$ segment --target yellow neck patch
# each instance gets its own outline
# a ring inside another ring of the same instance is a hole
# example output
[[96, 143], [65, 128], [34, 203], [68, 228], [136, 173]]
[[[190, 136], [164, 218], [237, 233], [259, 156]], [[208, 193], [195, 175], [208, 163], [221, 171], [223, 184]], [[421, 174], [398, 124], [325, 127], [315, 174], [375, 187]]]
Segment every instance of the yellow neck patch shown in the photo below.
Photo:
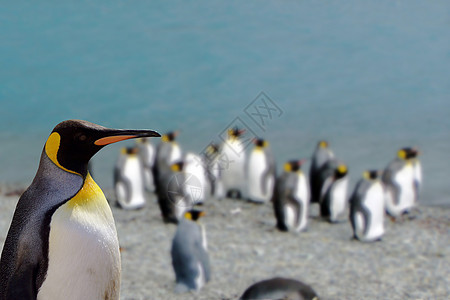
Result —
[[47, 155], [53, 163], [54, 163], [60, 168], [68, 172], [75, 174], [80, 175], [79, 173], [69, 170], [64, 167], [59, 163], [57, 159], [57, 155], [59, 150], [61, 137], [60, 136], [57, 132], [53, 132], [49, 137], [45, 145], [45, 151]]
[[85, 180], [83, 185], [79, 192], [67, 203], [69, 207], [84, 206], [94, 204], [97, 199], [101, 199], [105, 198], [103, 192], [93, 179], [89, 173], [88, 173]]
[[189, 220], [192, 220], [192, 216], [190, 212], [186, 212], [184, 215], [185, 218]]

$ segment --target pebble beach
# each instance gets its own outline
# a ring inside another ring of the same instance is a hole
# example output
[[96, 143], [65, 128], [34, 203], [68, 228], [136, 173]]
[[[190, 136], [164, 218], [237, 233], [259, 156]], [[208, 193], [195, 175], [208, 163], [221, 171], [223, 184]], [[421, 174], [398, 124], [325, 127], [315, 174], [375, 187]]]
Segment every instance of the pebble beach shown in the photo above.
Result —
[[[415, 218], [395, 222], [387, 217], [385, 221], [385, 234], [382, 241], [367, 244], [353, 240], [351, 226], [348, 221], [336, 224], [331, 224], [319, 218], [317, 205], [311, 205], [308, 230], [299, 234], [279, 232], [276, 228], [271, 204], [260, 205], [233, 199], [216, 200], [211, 198], [201, 207], [207, 214], [200, 220], [206, 228], [212, 273], [212, 278], [201, 291], [182, 294], [174, 294], [175, 278], [171, 263], [170, 247], [177, 225], [163, 223], [155, 196], [150, 194], [146, 207], [135, 211], [122, 210], [115, 205], [114, 193], [106, 189], [105, 194], [110, 202], [116, 223], [121, 248], [122, 268], [121, 299], [238, 299], [247, 287], [258, 281], [277, 276], [294, 278], [311, 285], [322, 299], [449, 299], [450, 292], [450, 209], [446, 207], [418, 206], [420, 211]], [[17, 201], [22, 191], [22, 187], [3, 185], [0, 189], [0, 244], [2, 248]]]

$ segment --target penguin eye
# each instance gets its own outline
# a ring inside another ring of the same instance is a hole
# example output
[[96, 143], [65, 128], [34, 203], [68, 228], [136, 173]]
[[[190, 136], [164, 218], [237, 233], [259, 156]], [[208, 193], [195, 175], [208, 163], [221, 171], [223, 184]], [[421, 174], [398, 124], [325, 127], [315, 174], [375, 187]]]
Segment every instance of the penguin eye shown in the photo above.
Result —
[[87, 140], [87, 136], [85, 134], [81, 133], [77, 133], [74, 138], [75, 138], [75, 141], [80, 142], [85, 142]]

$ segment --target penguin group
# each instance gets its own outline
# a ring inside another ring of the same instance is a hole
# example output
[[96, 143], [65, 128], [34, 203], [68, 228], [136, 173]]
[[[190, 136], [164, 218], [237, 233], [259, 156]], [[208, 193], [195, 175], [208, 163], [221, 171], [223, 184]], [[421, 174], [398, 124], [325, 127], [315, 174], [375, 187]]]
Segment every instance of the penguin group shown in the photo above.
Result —
[[[221, 143], [210, 143], [201, 156], [188, 151], [185, 155], [175, 140], [178, 132], [171, 132], [164, 134], [155, 155], [152, 172], [156, 193], [164, 222], [177, 224], [177, 232], [173, 240], [171, 253], [173, 266], [176, 277], [176, 293], [191, 290], [198, 291], [210, 278], [207, 248], [201, 245], [206, 244], [205, 228], [198, 221], [205, 213], [195, 208], [211, 198], [219, 200], [226, 198], [244, 199], [252, 203], [263, 205], [271, 203], [276, 221], [276, 228], [281, 231], [299, 233], [308, 229], [310, 206], [316, 203], [319, 207], [320, 218], [332, 224], [349, 221], [353, 232], [353, 238], [362, 242], [372, 242], [380, 240], [384, 234], [384, 225], [385, 213], [394, 217], [398, 217], [411, 211], [417, 202], [422, 180], [421, 167], [418, 157], [419, 151], [415, 148], [403, 148], [398, 151], [397, 156], [384, 170], [368, 170], [364, 172], [354, 188], [353, 193], [349, 194], [349, 166], [335, 155], [327, 141], [323, 140], [318, 142], [311, 158], [290, 160], [284, 163], [282, 171], [278, 176], [275, 158], [268, 141], [262, 138], [252, 138], [250, 151], [246, 151], [242, 138], [246, 131], [238, 128], [230, 128], [227, 132], [227, 138]], [[305, 164], [310, 161], [309, 173], [305, 169]], [[285, 282], [275, 278], [274, 282]], [[152, 186], [146, 182], [144, 186]]]
[[[118, 205], [123, 209], [132, 210], [144, 207], [149, 193], [155, 193], [163, 222], [177, 225], [170, 252], [175, 279], [174, 292], [199, 291], [212, 278], [205, 227], [199, 220], [207, 213], [199, 208], [210, 199], [238, 198], [260, 205], [272, 204], [277, 230], [298, 233], [307, 230], [310, 204], [319, 204], [320, 217], [332, 224], [350, 220], [354, 238], [363, 242], [373, 242], [381, 239], [384, 233], [384, 221], [385, 213], [396, 219], [409, 214], [416, 208], [422, 186], [422, 174], [418, 148], [402, 148], [384, 170], [365, 170], [348, 199], [349, 167], [334, 154], [327, 141], [319, 141], [311, 159], [309, 174], [303, 169], [307, 159], [293, 159], [284, 163], [281, 174], [277, 174], [276, 163], [268, 141], [261, 138], [253, 138], [249, 155], [241, 138], [246, 132], [238, 128], [229, 128], [227, 137], [222, 144], [211, 143], [201, 156], [188, 151], [185, 155], [176, 141], [179, 131], [164, 133], [156, 149], [149, 141], [149, 137], [160, 137], [157, 132], [150, 130], [132, 130], [110, 129], [86, 121], [69, 120], [60, 123], [53, 130], [44, 145], [38, 170], [32, 184], [19, 199], [0, 259], [0, 299], [119, 299], [121, 269], [118, 238], [111, 210], [105, 197], [87, 169], [91, 157], [106, 145], [130, 139], [138, 139], [135, 145], [121, 149], [114, 170], [114, 189]], [[241, 299], [318, 299], [317, 293], [308, 285], [295, 279], [276, 277], [253, 284], [242, 294]]]

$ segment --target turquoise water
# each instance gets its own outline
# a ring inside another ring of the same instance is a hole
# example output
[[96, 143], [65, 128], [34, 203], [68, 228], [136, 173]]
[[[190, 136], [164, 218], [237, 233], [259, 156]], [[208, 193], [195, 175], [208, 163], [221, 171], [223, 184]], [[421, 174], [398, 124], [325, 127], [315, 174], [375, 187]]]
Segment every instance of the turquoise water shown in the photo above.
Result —
[[[310, 156], [318, 139], [328, 139], [335, 153], [348, 163], [354, 183], [365, 168], [382, 168], [393, 158], [397, 149], [403, 146], [416, 145], [423, 151], [424, 187], [422, 203], [449, 205], [450, 96], [450, 3], [446, 1], [244, 1], [109, 1], [66, 3], [56, 1], [2, 2], [0, 13], [0, 180], [8, 182], [30, 182], [34, 176], [44, 141], [54, 126], [62, 120], [73, 118], [84, 119], [107, 126], [122, 128], [150, 128], [163, 132], [173, 129], [181, 130], [179, 141], [184, 150], [199, 152], [212, 140], [218, 141], [223, 130], [237, 118], [246, 124], [250, 132], [265, 137], [270, 141], [279, 162], [292, 158]], [[94, 174], [102, 187], [111, 187], [113, 166], [119, 149], [125, 142], [102, 150], [94, 159]], [[271, 118], [267, 117], [263, 129], [246, 114], [260, 101], [262, 91], [280, 108]]]

